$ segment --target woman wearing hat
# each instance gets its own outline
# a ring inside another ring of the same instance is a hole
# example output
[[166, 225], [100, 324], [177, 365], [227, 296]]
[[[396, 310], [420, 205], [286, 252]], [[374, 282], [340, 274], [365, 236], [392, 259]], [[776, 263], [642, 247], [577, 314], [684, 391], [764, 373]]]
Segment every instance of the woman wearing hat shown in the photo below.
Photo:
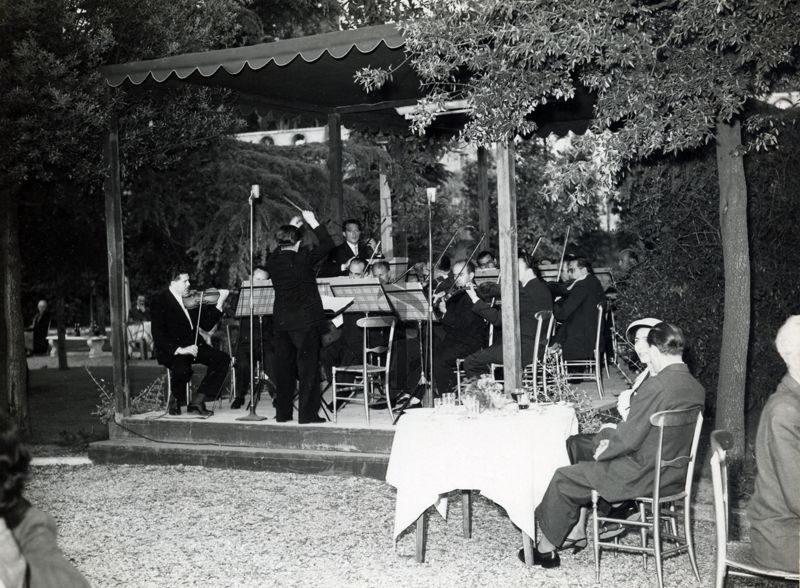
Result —
[[623, 421], [626, 420], [630, 409], [631, 398], [635, 395], [636, 391], [647, 378], [651, 375], [649, 365], [649, 356], [647, 340], [648, 333], [654, 326], [663, 321], [655, 318], [643, 318], [632, 322], [628, 327], [626, 331], [626, 339], [634, 348], [641, 363], [645, 365], [645, 369], [640, 373], [632, 385], [631, 388], [620, 393], [617, 404], [617, 409]]

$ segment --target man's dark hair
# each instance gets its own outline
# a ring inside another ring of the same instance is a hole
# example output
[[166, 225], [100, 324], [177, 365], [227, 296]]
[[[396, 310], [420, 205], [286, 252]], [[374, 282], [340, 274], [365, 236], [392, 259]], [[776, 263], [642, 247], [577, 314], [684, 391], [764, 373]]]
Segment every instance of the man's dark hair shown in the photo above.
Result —
[[354, 218], [352, 218], [345, 220], [342, 224], [342, 230], [345, 231], [347, 230], [347, 226], [351, 224], [355, 224], [360, 232], [361, 230], [362, 232], [362, 224], [359, 220]]
[[482, 250], [484, 251], [479, 252], [476, 257], [476, 261], [480, 262], [480, 260], [485, 258], [487, 257], [491, 257], [494, 261], [495, 257], [494, 255], [491, 251], [487, 250]]
[[443, 255], [436, 269], [443, 271], [449, 271], [451, 267], [451, 258], [447, 255]]
[[585, 268], [590, 274], [593, 273], [592, 263], [585, 257], [576, 257], [568, 261], [574, 261], [577, 267], [581, 268]]
[[287, 224], [279, 227], [275, 237], [279, 247], [289, 247], [301, 240], [301, 234], [299, 229], [293, 225]]
[[533, 256], [524, 250], [520, 249], [517, 255], [518, 259], [523, 261], [533, 272], [538, 279], [542, 279], [541, 272], [538, 267]]
[[21, 442], [17, 425], [8, 415], [0, 415], [0, 516], [6, 517], [8, 513], [15, 511], [23, 500], [22, 495], [23, 488], [29, 474], [30, 464], [30, 455], [27, 449]]
[[662, 322], [655, 325], [648, 334], [647, 339], [648, 345], [657, 347], [661, 353], [672, 355], [682, 355], [685, 348], [685, 339], [682, 330], [677, 326], [664, 322]]
[[170, 282], [173, 282], [179, 279], [182, 274], [190, 275], [185, 267], [179, 265], [175, 265], [170, 267], [168, 271], [169, 277]]

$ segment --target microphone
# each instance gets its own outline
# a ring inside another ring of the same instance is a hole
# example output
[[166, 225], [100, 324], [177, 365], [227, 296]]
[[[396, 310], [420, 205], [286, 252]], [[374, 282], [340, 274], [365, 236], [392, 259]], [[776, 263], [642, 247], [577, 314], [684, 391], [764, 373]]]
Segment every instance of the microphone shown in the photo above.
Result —
[[426, 191], [427, 199], [429, 203], [435, 203], [436, 198], [437, 188], [435, 187], [430, 187], [426, 189]]
[[255, 185], [251, 185], [250, 193], [250, 197], [253, 199], [259, 199], [260, 197], [260, 186], [257, 184], [253, 184]]

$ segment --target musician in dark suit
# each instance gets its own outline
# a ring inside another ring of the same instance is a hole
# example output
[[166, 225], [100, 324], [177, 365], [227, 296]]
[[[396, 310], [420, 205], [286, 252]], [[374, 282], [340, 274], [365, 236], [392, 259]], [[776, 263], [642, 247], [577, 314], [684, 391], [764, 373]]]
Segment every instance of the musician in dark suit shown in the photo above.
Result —
[[455, 280], [453, 290], [449, 293], [434, 294], [434, 301], [440, 316], [440, 323], [445, 333], [444, 339], [435, 341], [433, 378], [438, 395], [451, 392], [456, 383], [454, 371], [457, 359], [464, 358], [478, 351], [484, 346], [487, 328], [484, 319], [472, 309], [474, 305], [466, 290], [474, 287], [475, 266], [472, 262], [460, 261], [453, 264], [452, 273]]
[[344, 242], [332, 249], [318, 273], [319, 277], [349, 276], [349, 263], [355, 258], [368, 260], [372, 257], [373, 247], [360, 241], [362, 230], [360, 221], [353, 219], [348, 219], [343, 224], [343, 229]]
[[51, 319], [47, 303], [43, 298], [37, 305], [37, 313], [34, 318], [31, 325], [33, 333], [33, 354], [38, 355], [46, 354], [49, 349], [47, 338], [49, 331]]
[[568, 261], [567, 274], [575, 280], [567, 289], [565, 298], [557, 303], [554, 310], [555, 319], [562, 323], [556, 333], [555, 342], [560, 345], [564, 360], [590, 359], [594, 356], [597, 325], [597, 304], [605, 301], [604, 289], [597, 277], [592, 272], [591, 264], [584, 258], [576, 258]]
[[[555, 550], [559, 546], [585, 546], [585, 527], [575, 526], [581, 519], [580, 510], [591, 502], [591, 489], [596, 489], [604, 501], [611, 503], [649, 494], [652, 490], [655, 472], [655, 459], [659, 441], [659, 431], [650, 422], [651, 415], [660, 411], [703, 408], [705, 395], [703, 387], [690, 373], [682, 358], [685, 342], [681, 329], [667, 323], [658, 323], [647, 335], [651, 373], [656, 374], [641, 384], [627, 420], [603, 429], [595, 436], [596, 447], [593, 460], [559, 468], [555, 473], [535, 514], [541, 534], [534, 555], [534, 563], [546, 567], [559, 566], [559, 557]], [[665, 455], [687, 454], [693, 438], [694, 425], [666, 429], [664, 436]], [[686, 471], [679, 468], [667, 468], [662, 474], [662, 495], [668, 495], [682, 489]]]
[[302, 217], [313, 230], [319, 242], [313, 249], [300, 248], [301, 236], [298, 219], [294, 224], [280, 226], [276, 234], [278, 247], [266, 260], [265, 267], [272, 279], [275, 291], [274, 316], [275, 350], [277, 395], [276, 402], [276, 421], [281, 422], [292, 421], [295, 381], [299, 380], [298, 422], [302, 424], [324, 422], [318, 415], [320, 403], [319, 376], [320, 329], [326, 321], [314, 273], [314, 266], [328, 255], [334, 244], [324, 227], [320, 226], [313, 212], [303, 210]]
[[[532, 260], [526, 253], [520, 251], [518, 255], [519, 301], [519, 317], [522, 361], [525, 366], [532, 361], [535, 343], [537, 325], [536, 314], [540, 311], [552, 311], [553, 307], [550, 292], [544, 283], [536, 274]], [[491, 363], [503, 364], [503, 350], [502, 341], [496, 341], [492, 346], [467, 356], [463, 365], [467, 377], [474, 377], [489, 371]], [[480, 299], [474, 290], [466, 290], [473, 302], [473, 311], [497, 327], [501, 325], [501, 310]]]
[[206, 375], [188, 405], [186, 413], [210, 416], [213, 412], [205, 408], [204, 399], [217, 397], [229, 369], [230, 356], [206, 344], [203, 338], [197, 336], [198, 325], [205, 330], [212, 330], [222, 315], [222, 309], [229, 292], [222, 289], [216, 305], [204, 304], [188, 310], [182, 298], [189, 293], [190, 275], [179, 268], [171, 271], [169, 287], [154, 296], [151, 305], [151, 325], [157, 362], [170, 370], [173, 395], [168, 410], [171, 415], [180, 415], [180, 404], [186, 400], [186, 389], [192, 375], [192, 364], [199, 363], [207, 366]]

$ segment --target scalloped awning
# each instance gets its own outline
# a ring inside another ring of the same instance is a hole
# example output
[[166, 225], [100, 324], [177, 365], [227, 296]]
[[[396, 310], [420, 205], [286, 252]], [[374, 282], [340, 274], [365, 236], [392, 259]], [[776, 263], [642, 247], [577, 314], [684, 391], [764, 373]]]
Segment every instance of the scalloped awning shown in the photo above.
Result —
[[[323, 120], [331, 113], [339, 113], [345, 126], [384, 129], [407, 129], [408, 123], [394, 108], [415, 104], [425, 93], [418, 77], [406, 60], [404, 36], [394, 23], [228, 49], [179, 55], [165, 58], [105, 66], [100, 69], [107, 83], [112, 87], [186, 83], [227, 88], [237, 92], [244, 110], [257, 109], [263, 114], [298, 116], [306, 120]], [[555, 132], [562, 135], [571, 130], [582, 134], [591, 120], [592, 100], [580, 97], [568, 103], [551, 103], [535, 114], [541, 133]], [[354, 81], [355, 72], [367, 66], [392, 70], [392, 77], [381, 89], [368, 93]], [[458, 131], [466, 121], [463, 114], [437, 117], [432, 130], [451, 133]]]

